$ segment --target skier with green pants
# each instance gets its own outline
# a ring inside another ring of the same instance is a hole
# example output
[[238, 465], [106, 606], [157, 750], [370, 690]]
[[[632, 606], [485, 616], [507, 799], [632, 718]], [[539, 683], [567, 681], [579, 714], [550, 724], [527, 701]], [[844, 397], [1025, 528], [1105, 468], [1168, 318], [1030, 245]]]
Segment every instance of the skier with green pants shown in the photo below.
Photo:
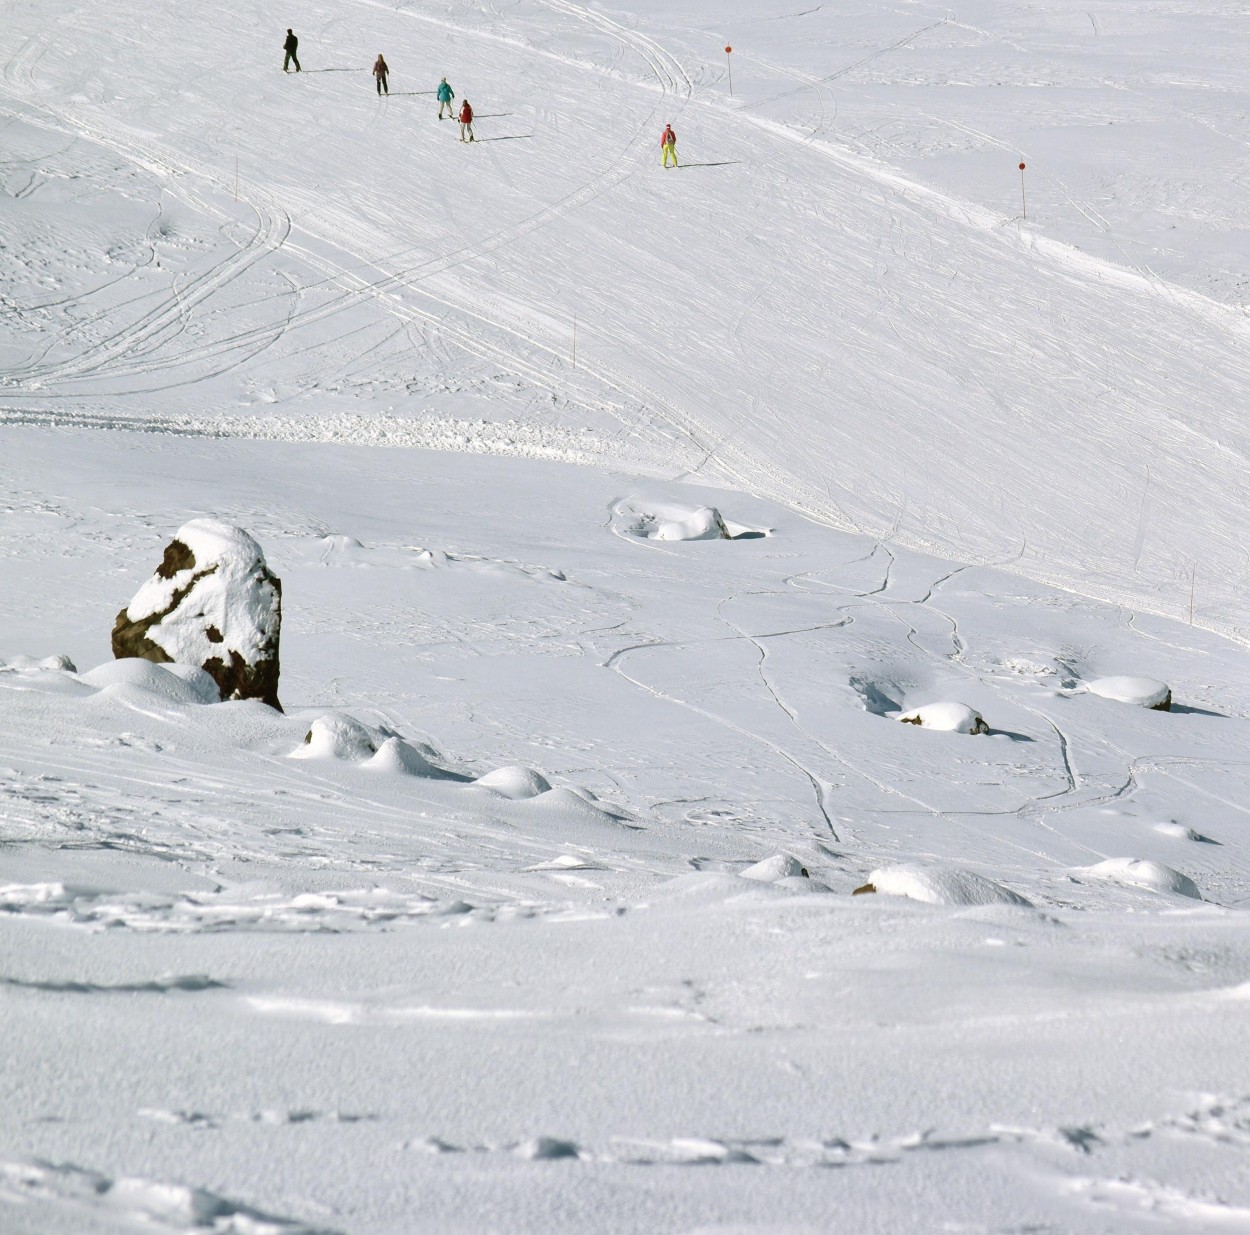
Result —
[[444, 76], [436, 92], [439, 103], [438, 119], [444, 118], [444, 107], [448, 118], [454, 118], [451, 102], [455, 95]]

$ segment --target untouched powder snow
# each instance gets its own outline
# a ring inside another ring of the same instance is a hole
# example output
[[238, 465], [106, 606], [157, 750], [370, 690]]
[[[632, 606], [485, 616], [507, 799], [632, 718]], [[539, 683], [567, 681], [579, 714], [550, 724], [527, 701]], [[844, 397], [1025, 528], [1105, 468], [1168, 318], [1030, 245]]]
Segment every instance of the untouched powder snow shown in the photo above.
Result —
[[[1170, 1235], [1250, 1229], [1250, 906], [1246, 510], [1248, 466], [1244, 179], [1250, 28], [1227, 0], [977, 0], [836, 6], [718, 0], [464, 4], [443, 0], [312, 0], [287, 15], [255, 2], [27, 0], [0, 24], [0, 834], [0, 1232], [28, 1235], [217, 1232], [221, 1235], [807, 1235], [955, 1231]], [[151, 615], [192, 577], [145, 580], [174, 536], [218, 572], [195, 581], [197, 612], [262, 633], [276, 606], [223, 598], [225, 562], [282, 578], [283, 713], [256, 700], [219, 700], [189, 633], [162, 629], [175, 664], [111, 657], [118, 605]], [[478, 113], [472, 146], [439, 119], [432, 91], [443, 74]], [[976, 730], [976, 738], [914, 733], [906, 715]], [[286, 24], [297, 31], [302, 72], [281, 72]], [[658, 166], [664, 124], [677, 129], [679, 168]], [[393, 70], [380, 98], [368, 69], [380, 49]]]

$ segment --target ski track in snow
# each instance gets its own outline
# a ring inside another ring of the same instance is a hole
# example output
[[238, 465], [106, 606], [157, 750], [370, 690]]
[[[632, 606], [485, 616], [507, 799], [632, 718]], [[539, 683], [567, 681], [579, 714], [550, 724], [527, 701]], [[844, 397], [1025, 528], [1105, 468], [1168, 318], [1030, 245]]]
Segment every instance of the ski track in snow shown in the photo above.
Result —
[[[387, 299], [387, 313], [438, 331], [474, 355], [503, 365], [530, 383], [602, 409], [627, 426], [641, 406], [660, 410], [672, 441], [686, 443], [694, 452], [686, 471], [705, 471], [794, 505], [820, 518], [842, 519], [841, 513], [796, 475], [777, 471], [759, 451], [746, 458], [740, 446], [686, 407], [598, 361], [579, 366], [612, 393], [607, 399], [575, 388], [584, 379], [565, 372], [553, 381], [551, 371], [524, 360], [516, 348], [488, 346], [481, 330], [458, 328], [447, 319], [449, 309], [494, 331], [507, 330], [528, 353], [552, 358], [563, 352], [507, 318], [509, 306], [480, 300], [476, 306], [441, 295], [428, 309], [412, 299], [416, 285], [463, 262], [476, 259], [548, 225], [637, 172], [653, 112], [635, 132], [616, 166], [559, 202], [468, 248], [372, 279], [361, 272], [373, 261], [360, 253], [334, 258], [331, 246], [355, 230], [348, 215], [326, 214], [314, 251], [290, 237], [291, 214], [250, 183], [245, 196], [257, 216], [254, 234], [240, 251], [226, 257], [122, 331], [95, 343], [77, 358], [46, 370], [37, 380], [45, 381], [72, 375], [146, 373], [229, 355], [237, 362], [240, 349], [266, 348], [295, 325], [313, 325], [368, 300]], [[264, 326], [167, 359], [135, 359], [129, 367], [114, 362], [170, 330], [183, 328], [198, 304], [276, 248], [293, 250], [345, 289], [320, 306], [291, 309], [284, 323]], [[802, 139], [804, 149], [831, 160], [851, 174], [872, 179], [902, 202], [924, 202], [962, 225], [993, 229], [998, 222], [944, 195], [825, 143], [815, 143], [768, 119], [739, 111], [732, 118], [760, 130], [770, 141]], [[606, 36], [642, 59], [663, 96], [715, 110], [719, 103], [692, 99], [693, 83], [687, 71], [652, 39], [597, 12], [555, 2], [547, 7]], [[91, 125], [78, 110], [59, 109], [60, 123], [70, 132], [81, 132], [174, 179], [179, 192], [220, 219], [223, 212], [186, 188], [188, 179], [206, 180], [204, 165], [178, 165], [167, 153]], [[1046, 258], [1066, 263], [1076, 276], [1123, 282], [1130, 276], [1036, 236], [1023, 238], [1025, 244], [1045, 247]], [[47, 50], [30, 39], [9, 64], [6, 76], [11, 91], [33, 92], [32, 67]], [[1174, 289], [1165, 289], [1168, 300], [1233, 320], [1226, 310]], [[1075, 580], [1033, 561], [1023, 568], [1046, 583], [1065, 585]], [[924, 549], [936, 545], [896, 525], [895, 535]], [[473, 35], [524, 47], [521, 41], [489, 31], [475, 31]], [[331, 440], [340, 435], [314, 425], [307, 431], [312, 440]], [[898, 47], [947, 22], [948, 17], [895, 43]], [[214, 195], [224, 197], [227, 187], [219, 180], [210, 184]], [[509, 450], [508, 444], [492, 440], [480, 448]], [[1241, 452], [1233, 450], [1229, 462], [1243, 468]], [[30, 412], [10, 408], [9, 418], [25, 418]], [[1157, 277], [1147, 271], [1145, 279], [1161, 292]], [[1214, 623], [1226, 633], [1235, 633], [1225, 621]], [[223, 417], [223, 432], [239, 432]], [[427, 15], [405, 14], [440, 25]], [[312, 205], [305, 198], [301, 215]], [[1100, 592], [1115, 600], [1116, 591]]]

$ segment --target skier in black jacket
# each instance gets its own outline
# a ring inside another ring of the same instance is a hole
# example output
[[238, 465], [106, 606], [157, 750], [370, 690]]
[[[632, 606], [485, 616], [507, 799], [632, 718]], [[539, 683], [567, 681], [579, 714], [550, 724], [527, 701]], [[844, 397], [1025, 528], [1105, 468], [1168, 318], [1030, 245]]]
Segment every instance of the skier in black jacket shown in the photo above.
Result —
[[294, 62], [296, 73], [301, 71], [300, 65], [297, 54], [298, 39], [289, 27], [284, 45], [285, 55], [283, 71], [288, 72], [290, 63]]

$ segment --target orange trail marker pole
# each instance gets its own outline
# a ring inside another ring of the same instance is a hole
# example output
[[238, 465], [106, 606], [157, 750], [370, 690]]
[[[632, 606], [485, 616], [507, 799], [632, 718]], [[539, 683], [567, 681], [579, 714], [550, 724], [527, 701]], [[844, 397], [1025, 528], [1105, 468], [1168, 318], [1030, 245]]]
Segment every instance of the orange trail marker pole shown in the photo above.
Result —
[[732, 46], [726, 45], [725, 50], [727, 61], [728, 77], [729, 93], [732, 98], [733, 94], [732, 75], [732, 62], [731, 60]]
[[1025, 195], [1025, 178], [1024, 174], [1026, 167], [1026, 163], [1020, 162], [1019, 167], [1021, 175], [1022, 209], [1022, 218], [1027, 218], [1027, 207]]

